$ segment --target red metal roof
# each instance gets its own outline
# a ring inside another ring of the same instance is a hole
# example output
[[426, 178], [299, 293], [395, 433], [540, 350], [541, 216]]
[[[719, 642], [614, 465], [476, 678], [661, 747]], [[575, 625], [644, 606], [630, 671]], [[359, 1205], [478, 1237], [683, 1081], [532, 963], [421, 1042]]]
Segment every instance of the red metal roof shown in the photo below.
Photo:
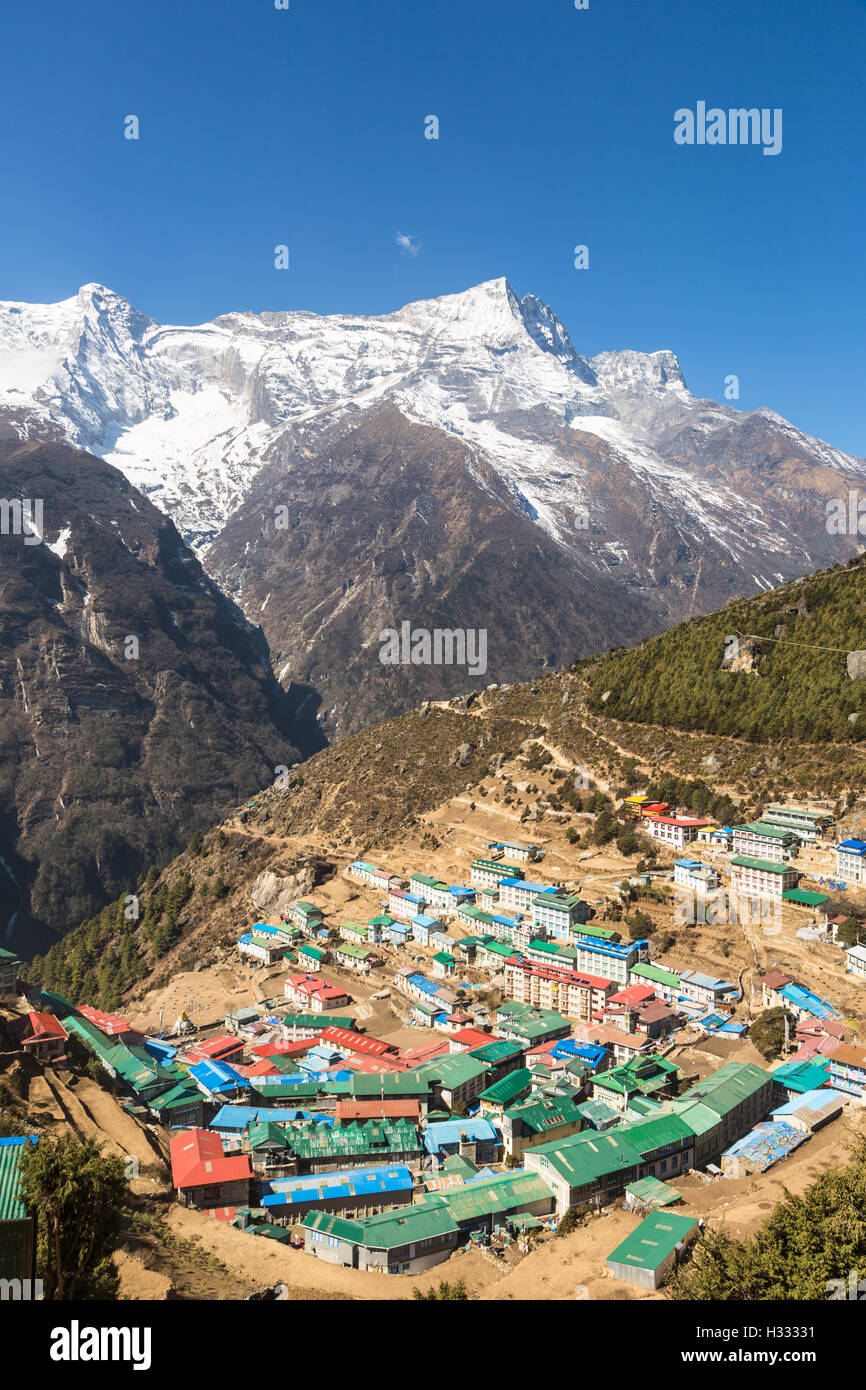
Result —
[[607, 1004], [635, 1005], [643, 1001], [654, 997], [654, 991], [651, 986], [640, 984], [634, 984], [609, 997]]
[[254, 1054], [265, 1058], [276, 1055], [294, 1055], [306, 1053], [313, 1044], [314, 1038], [296, 1040], [278, 1039], [267, 1043], [259, 1044], [251, 1049]]
[[397, 1053], [398, 1049], [393, 1045], [351, 1030], [329, 1025], [320, 1032], [320, 1038], [324, 1041], [331, 1042], [338, 1047], [346, 1047], [353, 1051], [367, 1055], [383, 1056]]
[[366, 1120], [376, 1118], [408, 1118], [415, 1119], [420, 1116], [420, 1102], [416, 1099], [402, 1100], [355, 1099], [336, 1101], [335, 1116], [338, 1121]]
[[170, 1150], [173, 1184], [177, 1189], [209, 1185], [252, 1177], [249, 1155], [225, 1156], [219, 1135], [199, 1129], [190, 1129], [176, 1134], [170, 1140]]
[[32, 1011], [28, 1013], [26, 1020], [18, 1020], [16, 1032], [19, 1042], [26, 1044], [51, 1039], [68, 1039], [68, 1033], [58, 1019], [50, 1014]]
[[458, 1044], [465, 1049], [486, 1044], [496, 1040], [492, 1035], [475, 1028], [467, 1027], [449, 1035], [449, 1042]]
[[221, 1035], [208, 1041], [196, 1045], [196, 1050], [202, 1057], [213, 1060], [217, 1060], [234, 1052], [243, 1050], [243, 1042], [239, 1038], [228, 1035]]
[[681, 817], [661, 815], [652, 815], [648, 818], [655, 823], [674, 825], [684, 827], [697, 827], [702, 828], [707, 826], [711, 823], [705, 819], [689, 817]]
[[131, 1031], [131, 1026], [127, 1020], [117, 1015], [102, 1011], [92, 1006], [85, 1005], [78, 1008], [78, 1013], [107, 1035], [112, 1036]]

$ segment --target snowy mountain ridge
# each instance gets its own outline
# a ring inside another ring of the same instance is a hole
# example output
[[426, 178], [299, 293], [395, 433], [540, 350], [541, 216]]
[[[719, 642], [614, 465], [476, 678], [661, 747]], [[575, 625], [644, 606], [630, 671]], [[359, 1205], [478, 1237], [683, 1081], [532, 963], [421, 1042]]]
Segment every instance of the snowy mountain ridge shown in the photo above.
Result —
[[534, 294], [519, 298], [507, 280], [499, 277], [459, 293], [413, 303], [384, 316], [319, 315], [306, 311], [228, 313], [199, 326], [160, 325], [103, 285], [85, 284], [76, 296], [54, 305], [0, 303], [0, 426], [8, 436], [63, 441], [103, 457], [169, 514], [192, 545], [203, 550], [242, 502], [258, 473], [302, 427], [309, 432], [390, 400], [410, 419], [459, 436], [483, 455], [553, 538], [571, 545], [575, 514], [593, 510], [593, 480], [574, 458], [569, 432], [601, 441], [660, 505], [690, 508], [697, 535], [710, 521], [706, 509], [720, 514], [711, 524], [719, 540], [729, 527], [724, 514], [743, 515], [743, 498], [721, 477], [702, 477], [699, 506], [690, 460], [683, 457], [683, 433], [703, 439], [717, 431], [742, 430], [757, 421], [827, 468], [864, 474], [864, 464], [804, 434], [768, 410], [747, 414], [690, 395], [673, 352], [605, 351], [590, 359], [580, 355], [558, 316]]

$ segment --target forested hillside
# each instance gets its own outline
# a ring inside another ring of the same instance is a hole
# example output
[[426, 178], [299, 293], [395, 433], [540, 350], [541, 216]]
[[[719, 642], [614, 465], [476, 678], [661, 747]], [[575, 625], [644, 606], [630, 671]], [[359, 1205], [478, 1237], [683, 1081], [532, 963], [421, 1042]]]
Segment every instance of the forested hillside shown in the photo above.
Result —
[[685, 623], [630, 650], [612, 652], [603, 659], [590, 680], [589, 707], [610, 718], [739, 737], [759, 742], [788, 738], [804, 743], [866, 739], [866, 679], [851, 679], [846, 654], [866, 648], [866, 557], [861, 557], [752, 599], [733, 602], [717, 613]]

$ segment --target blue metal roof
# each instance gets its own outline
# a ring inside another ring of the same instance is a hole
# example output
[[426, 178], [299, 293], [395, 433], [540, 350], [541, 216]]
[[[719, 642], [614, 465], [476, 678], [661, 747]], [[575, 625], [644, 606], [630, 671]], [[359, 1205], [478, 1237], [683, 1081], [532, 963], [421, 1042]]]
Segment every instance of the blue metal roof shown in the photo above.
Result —
[[204, 1090], [213, 1094], [245, 1087], [249, 1084], [242, 1076], [226, 1063], [215, 1061], [204, 1061], [189, 1067], [189, 1073], [199, 1086]]
[[432, 1154], [436, 1154], [442, 1146], [459, 1142], [462, 1137], [472, 1142], [490, 1140], [497, 1141], [497, 1132], [494, 1126], [489, 1120], [481, 1119], [464, 1118], [451, 1121], [437, 1121], [428, 1125], [423, 1135], [425, 1149]]
[[758, 1126], [733, 1144], [724, 1152], [723, 1157], [732, 1156], [746, 1158], [762, 1171], [786, 1156], [806, 1140], [809, 1136], [780, 1121], [781, 1122], [765, 1122]]
[[410, 1169], [405, 1164], [388, 1167], [381, 1166], [273, 1180], [268, 1184], [270, 1191], [261, 1200], [261, 1205], [269, 1207], [289, 1206], [314, 1201], [334, 1200], [356, 1196], [413, 1190], [413, 1178]]
[[817, 1018], [835, 1018], [839, 1016], [837, 1012], [833, 1007], [805, 988], [795, 984], [788, 984], [779, 991], [780, 996]]
[[866, 842], [855, 839], [849, 839], [840, 843], [837, 848], [860, 854], [866, 853]]

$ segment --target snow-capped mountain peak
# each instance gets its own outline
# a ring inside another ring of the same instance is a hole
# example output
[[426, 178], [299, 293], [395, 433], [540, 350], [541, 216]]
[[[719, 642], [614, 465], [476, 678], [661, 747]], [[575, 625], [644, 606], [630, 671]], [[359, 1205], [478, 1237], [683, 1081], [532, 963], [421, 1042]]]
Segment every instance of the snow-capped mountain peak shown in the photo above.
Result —
[[[461, 437], [496, 470], [529, 514], [557, 540], [569, 539], [574, 511], [586, 506], [593, 482], [575, 455], [578, 439], [595, 438], [649, 489], [691, 486], [683, 464], [669, 462], [670, 440], [687, 435], [690, 450], [717, 430], [757, 423], [791, 448], [811, 453], [827, 466], [857, 471], [861, 465], [765, 412], [748, 415], [690, 396], [674, 352], [607, 351], [585, 359], [556, 313], [534, 294], [520, 298], [504, 276], [456, 293], [414, 302], [383, 316], [232, 312], [198, 326], [160, 325], [106, 286], [92, 281], [58, 305], [0, 304], [0, 422], [8, 435], [62, 440], [106, 458], [169, 513], [191, 542], [204, 548], [242, 502], [261, 467], [275, 457], [288, 457], [300, 431], [307, 440], [390, 399], [408, 418]], [[721, 491], [701, 504], [741, 506], [739, 497]]]

